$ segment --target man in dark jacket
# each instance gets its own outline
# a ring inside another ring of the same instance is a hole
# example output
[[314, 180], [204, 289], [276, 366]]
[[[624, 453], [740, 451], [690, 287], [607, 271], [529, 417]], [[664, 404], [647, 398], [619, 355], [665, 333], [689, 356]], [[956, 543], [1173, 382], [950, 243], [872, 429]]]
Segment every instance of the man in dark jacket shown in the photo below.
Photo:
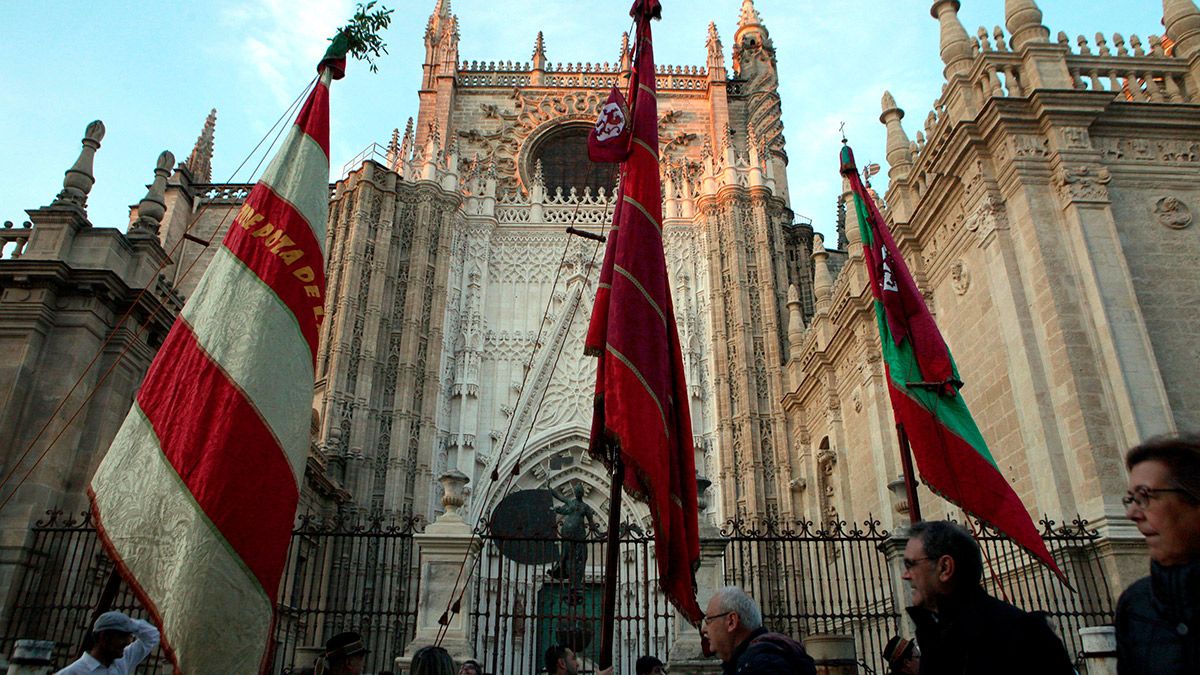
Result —
[[988, 595], [982, 587], [982, 558], [978, 545], [968, 532], [958, 525], [945, 521], [928, 521], [913, 525], [904, 554], [904, 579], [911, 584], [913, 605], [908, 611], [916, 626], [916, 637], [921, 650], [920, 671], [922, 675], [983, 675], [1020, 673], [1024, 675], [1073, 675], [1074, 669], [1065, 648], [1043, 617], [1028, 613]]
[[1200, 435], [1183, 435], [1154, 438], [1130, 450], [1125, 458], [1129, 474], [1129, 490], [1123, 500], [1127, 514], [1146, 539], [1151, 561], [1151, 574], [1130, 586], [1120, 597], [1115, 615], [1119, 675], [1167, 675], [1200, 673]]
[[762, 625], [762, 613], [754, 600], [738, 587], [730, 586], [720, 590], [710, 599], [702, 625], [702, 631], [709, 641], [712, 651], [721, 658], [724, 675], [771, 675], [783, 673], [799, 675], [815, 675], [815, 665], [800, 643], [782, 634], [770, 632]]

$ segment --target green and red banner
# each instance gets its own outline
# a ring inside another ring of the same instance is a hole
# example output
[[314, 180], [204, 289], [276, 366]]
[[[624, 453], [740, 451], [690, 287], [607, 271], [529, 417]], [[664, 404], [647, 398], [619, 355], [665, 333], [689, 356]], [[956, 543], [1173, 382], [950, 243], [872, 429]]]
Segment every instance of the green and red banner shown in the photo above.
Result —
[[90, 483], [89, 492], [101, 540], [122, 574], [162, 629], [162, 645], [180, 673], [250, 673], [266, 671], [270, 661], [274, 610], [307, 457], [317, 341], [325, 299], [323, 251], [329, 195], [329, 83], [345, 73], [345, 39], [338, 38], [318, 67], [319, 77], [280, 150], [233, 219], [229, 231], [151, 365], [129, 413]]
[[[649, 504], [653, 520], [659, 582], [665, 594], [688, 619], [697, 624], [703, 615], [696, 598], [694, 572], [699, 563], [698, 509], [693, 440], [680, 344], [667, 274], [663, 240], [656, 87], [650, 20], [660, 12], [659, 0], [637, 0], [632, 10], [637, 26], [630, 95], [632, 136], [627, 156], [621, 164], [621, 182], [585, 347], [587, 353], [598, 356], [596, 399], [591, 452], [598, 459], [609, 464], [607, 446], [618, 446], [625, 471], [624, 490]], [[598, 127], [625, 124], [624, 113], [617, 119], [603, 111]]]
[[1025, 506], [1000, 471], [958, 389], [962, 383], [952, 356], [910, 273], [883, 218], [859, 176], [850, 147], [842, 147], [840, 170], [852, 188], [862, 241], [864, 258], [869, 274], [894, 416], [908, 437], [921, 477], [929, 488], [973, 516], [992, 524], [1067, 581], [1044, 543]]

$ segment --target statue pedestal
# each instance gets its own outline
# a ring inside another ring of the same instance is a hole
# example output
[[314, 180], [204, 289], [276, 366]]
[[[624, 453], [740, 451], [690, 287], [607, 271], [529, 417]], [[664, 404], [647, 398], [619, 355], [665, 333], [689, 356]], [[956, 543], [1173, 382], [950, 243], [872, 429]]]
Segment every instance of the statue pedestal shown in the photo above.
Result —
[[[720, 661], [715, 657], [704, 657], [699, 629], [691, 625], [683, 615], [676, 611], [671, 645], [669, 669], [671, 673], [696, 674], [719, 673], [721, 669]], [[700, 566], [696, 573], [697, 597], [702, 609], [713, 594], [724, 586], [724, 556], [728, 541], [720, 536], [719, 530], [709, 524], [702, 524], [700, 530]]]
[[1100, 626], [1079, 628], [1079, 633], [1082, 639], [1084, 672], [1088, 675], [1117, 675], [1116, 642], [1115, 628], [1111, 626]]
[[805, 649], [815, 661], [817, 675], [857, 675], [858, 669], [854, 637], [847, 635], [829, 634], [809, 635], [804, 641]]
[[[474, 535], [457, 510], [463, 504], [462, 488], [467, 482], [465, 475], [452, 471], [441, 477], [447, 491], [442, 502], [448, 509], [421, 533], [413, 536], [418, 550], [420, 581], [415, 635], [402, 656], [396, 659], [396, 668], [402, 672], [407, 671], [413, 655], [420, 648], [434, 644], [443, 628], [441, 621], [444, 615], [448, 621], [441, 644], [457, 662], [472, 658], [474, 649], [470, 623], [467, 619], [472, 602], [469, 571], [473, 562], [470, 556], [477, 555], [481, 543]], [[460, 610], [451, 614], [449, 610], [461, 594]]]

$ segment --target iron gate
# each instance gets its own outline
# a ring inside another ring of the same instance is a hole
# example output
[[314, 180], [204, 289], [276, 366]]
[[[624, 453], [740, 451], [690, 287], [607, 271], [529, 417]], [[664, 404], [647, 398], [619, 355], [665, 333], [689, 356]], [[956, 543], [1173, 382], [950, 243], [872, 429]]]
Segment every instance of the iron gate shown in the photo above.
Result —
[[[394, 517], [338, 518], [300, 517], [293, 533], [279, 595], [272, 672], [292, 673], [306, 657], [298, 648], [321, 645], [327, 637], [346, 629], [360, 631], [372, 649], [367, 665], [367, 672], [392, 671], [392, 658], [402, 652], [414, 634], [417, 606], [417, 580], [413, 536], [423, 528], [421, 518], [403, 515]], [[55, 641], [54, 665], [64, 667], [79, 655], [89, 631], [91, 618], [113, 566], [100, 544], [88, 512], [73, 516], [54, 509], [34, 526], [30, 561], [12, 614], [0, 640], [0, 650], [10, 655], [15, 640], [27, 638]], [[144, 608], [123, 582], [112, 607], [138, 618], [148, 618]], [[174, 670], [158, 648], [137, 672], [165, 674]]]

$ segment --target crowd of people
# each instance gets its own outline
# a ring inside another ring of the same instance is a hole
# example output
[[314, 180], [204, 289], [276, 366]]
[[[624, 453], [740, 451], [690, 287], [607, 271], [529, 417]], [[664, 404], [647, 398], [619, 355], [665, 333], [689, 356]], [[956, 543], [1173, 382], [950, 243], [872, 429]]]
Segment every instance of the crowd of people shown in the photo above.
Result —
[[[914, 675], [1075, 675], [1073, 660], [1043, 615], [1027, 612], [986, 593], [983, 583], [984, 564], [979, 546], [969, 532], [950, 521], [927, 521], [912, 525], [903, 557], [903, 578], [910, 585], [912, 605], [906, 609], [916, 630], [913, 639], [894, 636], [882, 651], [891, 673]], [[1144, 537], [1151, 562], [1150, 575], [1135, 582], [1120, 595], [1115, 617], [1119, 675], [1195, 675], [1200, 672], [1200, 434], [1153, 438], [1127, 452], [1128, 490], [1123, 499], [1126, 513]], [[731, 586], [718, 590], [709, 600], [700, 629], [727, 675], [816, 674], [816, 665], [798, 640], [766, 629], [759, 605], [740, 588]], [[131, 672], [159, 643], [159, 632], [152, 624], [109, 611], [95, 619], [91, 647], [58, 675], [124, 675]], [[368, 649], [360, 635], [350, 631], [330, 637], [313, 675], [362, 675]], [[442, 646], [426, 646], [415, 653], [408, 671], [411, 675], [485, 675], [479, 663], [469, 660], [459, 665]], [[554, 675], [579, 675], [580, 663], [571, 647], [554, 644], [545, 653], [545, 671]], [[635, 664], [636, 675], [665, 675], [667, 666], [655, 656], [642, 656]], [[610, 667], [600, 675], [613, 675]]]

